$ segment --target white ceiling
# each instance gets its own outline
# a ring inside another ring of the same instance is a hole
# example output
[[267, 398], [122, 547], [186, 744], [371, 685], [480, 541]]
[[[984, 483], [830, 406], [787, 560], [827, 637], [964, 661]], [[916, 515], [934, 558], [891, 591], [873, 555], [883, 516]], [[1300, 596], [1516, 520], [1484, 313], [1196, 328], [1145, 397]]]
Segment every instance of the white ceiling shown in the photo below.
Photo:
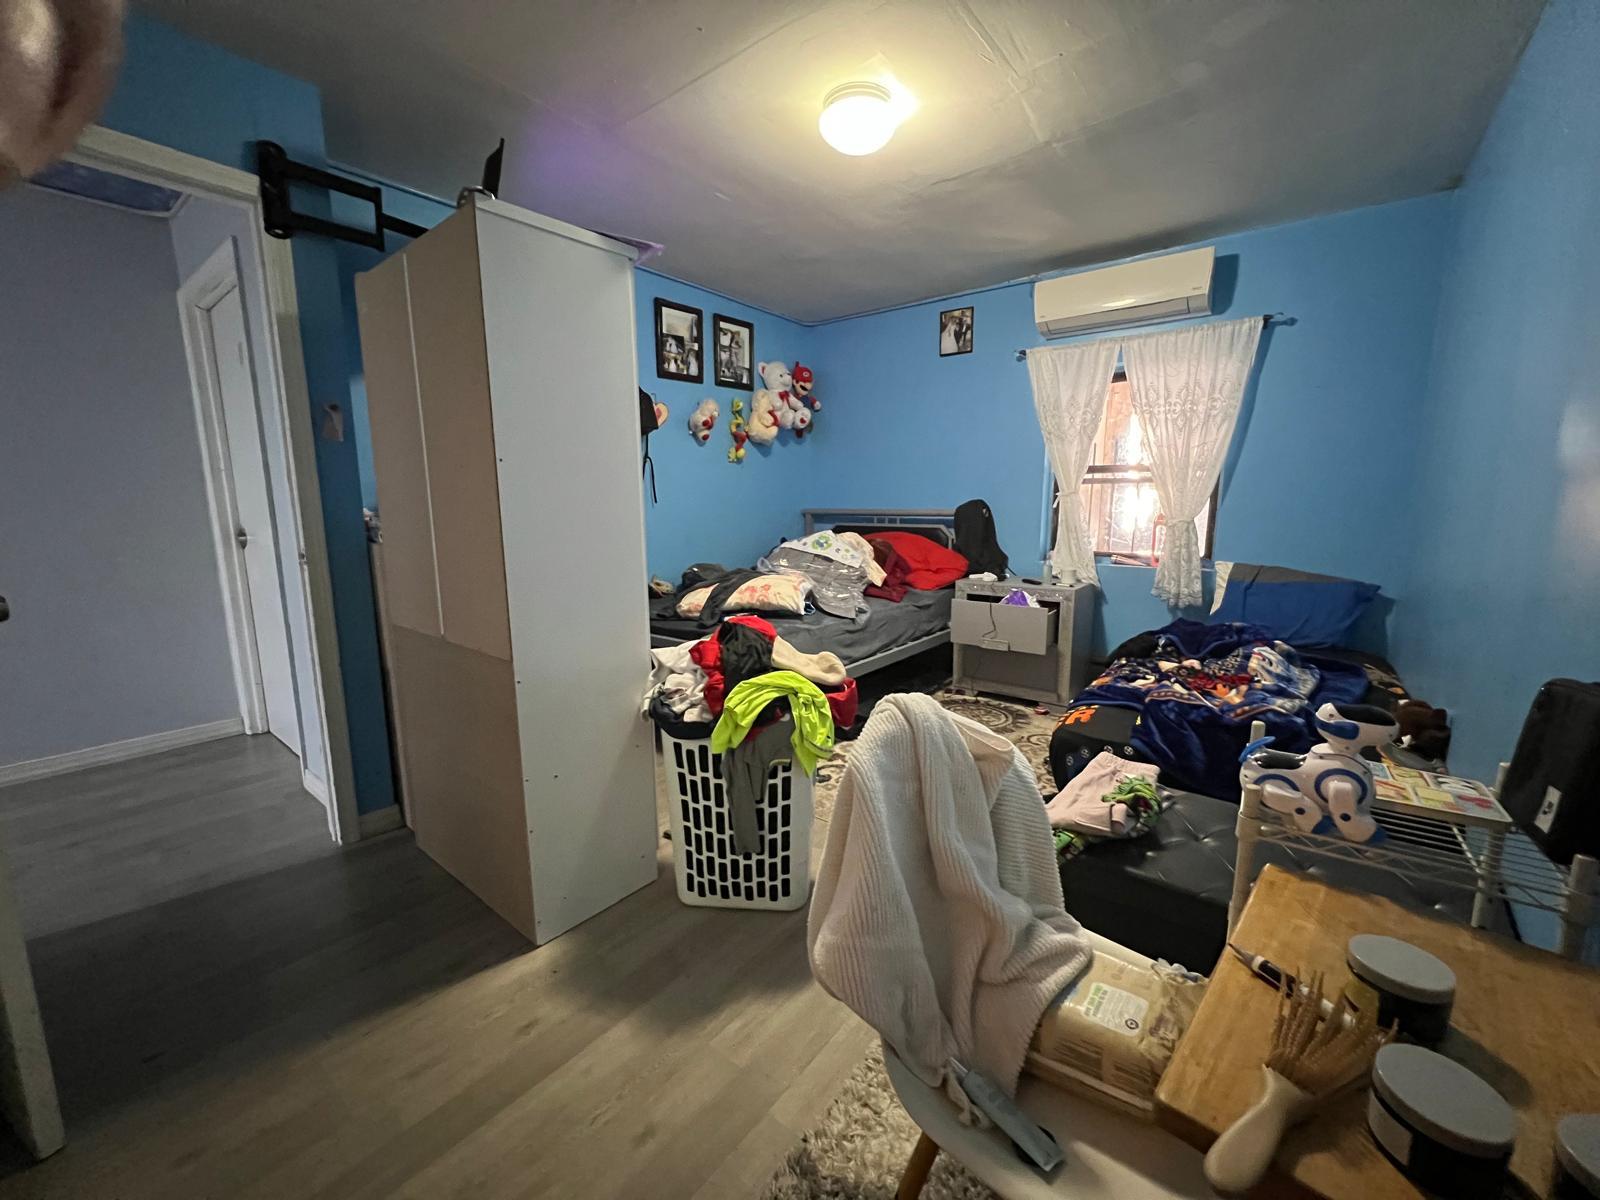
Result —
[[[330, 156], [447, 198], [476, 177], [497, 136], [509, 139], [502, 197], [583, 225], [666, 243], [660, 269], [785, 315], [816, 321], [1300, 217], [1448, 188], [1465, 168], [1544, 3], [1529, 0], [773, 0], [142, 0], [148, 11], [201, 37], [314, 82], [323, 90]], [[889, 72], [912, 92], [920, 107], [880, 154], [850, 159], [825, 146], [815, 128], [822, 95], [835, 83]]]

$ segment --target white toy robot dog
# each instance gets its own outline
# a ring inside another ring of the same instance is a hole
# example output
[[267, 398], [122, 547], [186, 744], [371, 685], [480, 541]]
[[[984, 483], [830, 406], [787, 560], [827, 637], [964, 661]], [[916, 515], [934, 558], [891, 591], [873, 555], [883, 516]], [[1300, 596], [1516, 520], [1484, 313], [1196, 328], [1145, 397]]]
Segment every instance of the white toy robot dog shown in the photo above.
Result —
[[1325, 833], [1337, 830], [1345, 839], [1364, 844], [1383, 836], [1369, 810], [1374, 791], [1370, 769], [1360, 754], [1361, 749], [1389, 744], [1398, 732], [1398, 721], [1384, 709], [1365, 705], [1337, 705], [1329, 701], [1316, 710], [1314, 721], [1326, 740], [1302, 755], [1263, 748], [1264, 742], [1251, 743], [1241, 758], [1240, 783], [1261, 785], [1264, 805], [1286, 815], [1301, 831]]

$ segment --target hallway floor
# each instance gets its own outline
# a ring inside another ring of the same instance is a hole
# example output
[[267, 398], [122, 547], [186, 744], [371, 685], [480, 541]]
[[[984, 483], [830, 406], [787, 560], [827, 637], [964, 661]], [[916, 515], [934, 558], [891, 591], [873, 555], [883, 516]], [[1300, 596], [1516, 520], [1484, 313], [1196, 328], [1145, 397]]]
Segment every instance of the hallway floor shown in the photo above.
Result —
[[302, 788], [299, 759], [271, 735], [240, 735], [176, 750], [0, 788], [0, 843], [5, 849], [27, 937], [35, 938], [87, 925], [334, 852], [323, 806]]
[[[24, 1165], [13, 1148], [0, 1178], [0, 1197], [153, 1199], [543, 1197], [745, 1198], [753, 1195], [864, 1054], [868, 1030], [809, 980], [802, 910], [786, 914], [685, 908], [676, 899], [665, 841], [657, 882], [537, 951], [397, 832], [341, 852], [327, 842], [319, 805], [301, 793], [318, 837], [262, 839], [293, 805], [271, 787], [272, 764], [250, 747], [227, 771], [197, 765], [198, 748], [173, 754], [169, 779], [153, 758], [140, 763], [142, 782], [125, 795], [98, 780], [99, 803], [116, 811], [200, 808], [256, 771], [261, 807], [227, 842], [257, 834], [256, 866], [207, 877], [195, 844], [154, 839], [136, 856], [164, 867], [137, 886], [118, 867], [114, 839], [94, 836], [86, 809], [56, 822], [73, 881], [51, 881], [60, 898], [97, 890], [93, 845], [113, 886], [99, 916], [88, 896], [73, 900], [74, 923], [30, 938], [30, 951], [66, 1116], [68, 1147], [44, 1164]], [[0, 822], [37, 890], [46, 822], [37, 795], [18, 813], [0, 792]]]

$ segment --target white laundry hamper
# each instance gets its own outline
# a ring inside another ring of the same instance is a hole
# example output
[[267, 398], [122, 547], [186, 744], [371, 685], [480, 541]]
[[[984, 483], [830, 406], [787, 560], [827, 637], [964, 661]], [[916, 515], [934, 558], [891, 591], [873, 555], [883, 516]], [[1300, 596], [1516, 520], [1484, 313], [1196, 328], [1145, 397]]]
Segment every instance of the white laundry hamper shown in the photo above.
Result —
[[681, 902], [690, 905], [750, 909], [794, 910], [806, 904], [809, 891], [809, 857], [814, 804], [814, 781], [787, 762], [775, 763], [769, 770], [764, 793], [755, 810], [760, 840], [756, 851], [740, 853], [734, 850], [720, 756], [711, 751], [709, 739], [681, 741], [662, 731], [661, 739], [669, 797], [670, 826], [677, 891]]

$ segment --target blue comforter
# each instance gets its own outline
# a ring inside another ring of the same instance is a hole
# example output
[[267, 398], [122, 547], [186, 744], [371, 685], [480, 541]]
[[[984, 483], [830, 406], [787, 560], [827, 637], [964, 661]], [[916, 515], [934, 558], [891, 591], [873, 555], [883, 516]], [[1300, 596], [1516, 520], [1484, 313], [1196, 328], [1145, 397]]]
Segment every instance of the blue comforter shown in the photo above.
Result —
[[1075, 700], [1078, 704], [1094, 703], [1138, 709], [1143, 717], [1133, 732], [1133, 748], [1162, 768], [1164, 783], [1234, 802], [1238, 800], [1238, 759], [1249, 739], [1251, 722], [1262, 720], [1275, 748], [1301, 753], [1321, 738], [1315, 734], [1310, 716], [1324, 702], [1359, 703], [1365, 696], [1368, 681], [1362, 668], [1274, 642], [1261, 627], [1239, 623], [1206, 624], [1180, 619], [1154, 633], [1156, 644], [1151, 658], [1119, 658]]

